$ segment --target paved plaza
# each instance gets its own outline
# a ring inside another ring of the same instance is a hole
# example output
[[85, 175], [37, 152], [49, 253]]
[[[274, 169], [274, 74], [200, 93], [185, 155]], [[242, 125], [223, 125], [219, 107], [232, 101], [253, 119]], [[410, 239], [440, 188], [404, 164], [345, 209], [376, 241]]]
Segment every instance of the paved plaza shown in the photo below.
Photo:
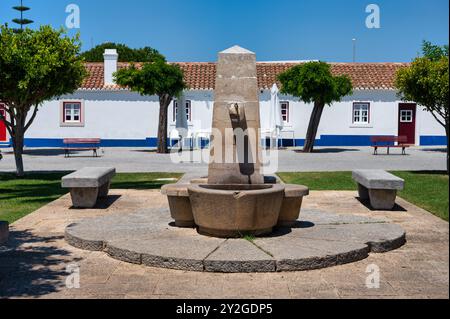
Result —
[[[381, 254], [373, 253], [366, 259], [353, 263], [317, 270], [293, 272], [237, 274], [209, 273], [164, 269], [132, 264], [112, 259], [103, 252], [94, 252], [76, 249], [65, 242], [64, 233], [66, 226], [82, 220], [119, 213], [128, 214], [145, 209], [162, 209], [167, 206], [167, 200], [159, 191], [145, 190], [114, 190], [107, 199], [99, 203], [95, 209], [81, 210], [71, 209], [70, 196], [65, 196], [12, 224], [9, 248], [0, 252], [0, 297], [21, 298], [227, 298], [375, 298], [449, 298], [449, 232], [448, 223], [417, 207], [399, 198], [394, 212], [374, 212], [356, 198], [357, 193], [337, 191], [315, 192], [305, 199], [304, 210], [332, 212], [346, 216], [356, 216], [387, 220], [402, 227], [407, 233], [407, 243], [399, 249]], [[367, 289], [367, 270], [380, 269], [380, 287], [376, 289]], [[70, 289], [67, 270], [74, 272], [80, 274], [80, 289]]]
[[[416, 147], [408, 150], [406, 156], [401, 156], [401, 150], [394, 149], [389, 156], [385, 154], [385, 150], [380, 150], [380, 155], [374, 157], [372, 148], [368, 147], [359, 148], [351, 147], [343, 148], [317, 148], [317, 152], [312, 154], [305, 154], [291, 149], [279, 151], [277, 167], [279, 172], [337, 171], [350, 171], [356, 169], [411, 170], [415, 171], [428, 170], [446, 170], [446, 147]], [[26, 149], [24, 157], [24, 163], [26, 171], [69, 171], [91, 166], [99, 166], [116, 167], [118, 172], [188, 172], [200, 175], [207, 173], [207, 164], [187, 161], [180, 163], [173, 163], [169, 154], [159, 155], [154, 150], [134, 148], [103, 148], [99, 158], [92, 158], [92, 152], [82, 152], [70, 158], [64, 158], [64, 151], [59, 149]], [[3, 149], [4, 159], [0, 161], [0, 171], [15, 171], [14, 155], [9, 150]], [[186, 152], [187, 157], [201, 158], [199, 151]], [[209, 151], [204, 149], [206, 159]]]

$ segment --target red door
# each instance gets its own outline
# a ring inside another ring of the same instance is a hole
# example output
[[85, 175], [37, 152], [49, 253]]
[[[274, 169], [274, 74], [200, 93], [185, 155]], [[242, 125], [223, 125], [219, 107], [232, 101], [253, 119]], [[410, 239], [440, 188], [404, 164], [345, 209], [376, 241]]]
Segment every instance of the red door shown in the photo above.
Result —
[[411, 144], [415, 145], [416, 141], [415, 142], [416, 124], [416, 108], [417, 110], [416, 104], [406, 103], [400, 103], [399, 106], [399, 131], [398, 136], [407, 136], [407, 144]]
[[[7, 132], [5, 124], [0, 119], [0, 142], [5, 142], [7, 139]], [[5, 117], [6, 111], [5, 113], [4, 104], [0, 104], [0, 110], [1, 114]]]

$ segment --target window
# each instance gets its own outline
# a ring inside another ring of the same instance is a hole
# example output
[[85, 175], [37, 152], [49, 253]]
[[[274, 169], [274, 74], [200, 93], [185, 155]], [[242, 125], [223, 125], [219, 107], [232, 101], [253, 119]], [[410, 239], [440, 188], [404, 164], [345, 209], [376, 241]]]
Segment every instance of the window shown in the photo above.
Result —
[[400, 122], [403, 123], [412, 123], [413, 121], [413, 110], [401, 110], [400, 113]]
[[63, 107], [64, 124], [65, 123], [81, 123], [81, 103], [79, 102], [64, 102]]
[[354, 103], [353, 108], [353, 123], [356, 124], [369, 124], [370, 120], [370, 104], [368, 103]]
[[[185, 104], [186, 110], [187, 120], [189, 123], [192, 119], [191, 108], [191, 102], [190, 100], [186, 100], [186, 106]], [[174, 102], [173, 117], [173, 122], [176, 122], [178, 111], [178, 101], [175, 100]]]
[[289, 113], [290, 109], [289, 106], [289, 102], [282, 102], [280, 103], [281, 107], [281, 115], [284, 123], [289, 123], [290, 119], [290, 115]]

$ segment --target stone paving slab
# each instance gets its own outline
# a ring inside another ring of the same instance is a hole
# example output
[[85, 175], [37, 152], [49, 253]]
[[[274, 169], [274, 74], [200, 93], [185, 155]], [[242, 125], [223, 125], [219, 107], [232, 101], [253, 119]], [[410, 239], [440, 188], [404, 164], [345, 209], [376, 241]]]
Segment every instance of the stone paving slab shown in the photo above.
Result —
[[246, 240], [230, 239], [223, 243], [204, 260], [205, 271], [210, 272], [214, 272], [233, 273], [240, 272], [244, 273], [249, 272], [272, 272], [276, 271], [276, 262], [274, 258], [254, 244]]
[[[406, 243], [405, 232], [400, 226], [365, 217], [306, 210], [302, 220], [298, 222], [298, 227], [290, 228], [280, 228], [271, 236], [254, 240], [254, 244], [245, 239], [227, 240], [202, 236], [194, 229], [172, 227], [169, 208], [150, 209], [125, 214], [121, 212], [69, 225], [66, 229], [65, 236], [68, 243], [78, 248], [90, 250], [104, 251], [111, 257], [122, 261], [156, 267], [194, 271], [219, 272], [251, 272], [300, 271], [329, 267], [361, 260], [367, 257], [370, 251], [379, 253], [389, 251], [400, 247]], [[308, 219], [304, 220], [305, 215]]]
[[[325, 268], [347, 263], [358, 261], [369, 257], [370, 248], [363, 243], [358, 244], [351, 242], [346, 243], [332, 240], [313, 239], [298, 237], [291, 237], [281, 237], [273, 238], [257, 239], [255, 242], [260, 248], [271, 253], [276, 261], [277, 271], [301, 271]], [[320, 235], [323, 230], [319, 230]]]

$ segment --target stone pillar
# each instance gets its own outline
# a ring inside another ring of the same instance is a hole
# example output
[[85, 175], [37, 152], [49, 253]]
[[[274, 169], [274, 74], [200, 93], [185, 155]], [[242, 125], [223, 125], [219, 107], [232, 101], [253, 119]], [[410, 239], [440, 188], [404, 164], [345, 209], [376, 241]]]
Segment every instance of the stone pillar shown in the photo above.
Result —
[[[211, 151], [211, 163], [209, 167], [209, 184], [264, 184], [264, 179], [260, 171], [261, 164], [260, 119], [259, 92], [257, 77], [256, 57], [254, 53], [240, 47], [236, 46], [219, 53], [215, 91], [215, 100], [213, 116]], [[234, 134], [237, 130], [248, 134]]]

